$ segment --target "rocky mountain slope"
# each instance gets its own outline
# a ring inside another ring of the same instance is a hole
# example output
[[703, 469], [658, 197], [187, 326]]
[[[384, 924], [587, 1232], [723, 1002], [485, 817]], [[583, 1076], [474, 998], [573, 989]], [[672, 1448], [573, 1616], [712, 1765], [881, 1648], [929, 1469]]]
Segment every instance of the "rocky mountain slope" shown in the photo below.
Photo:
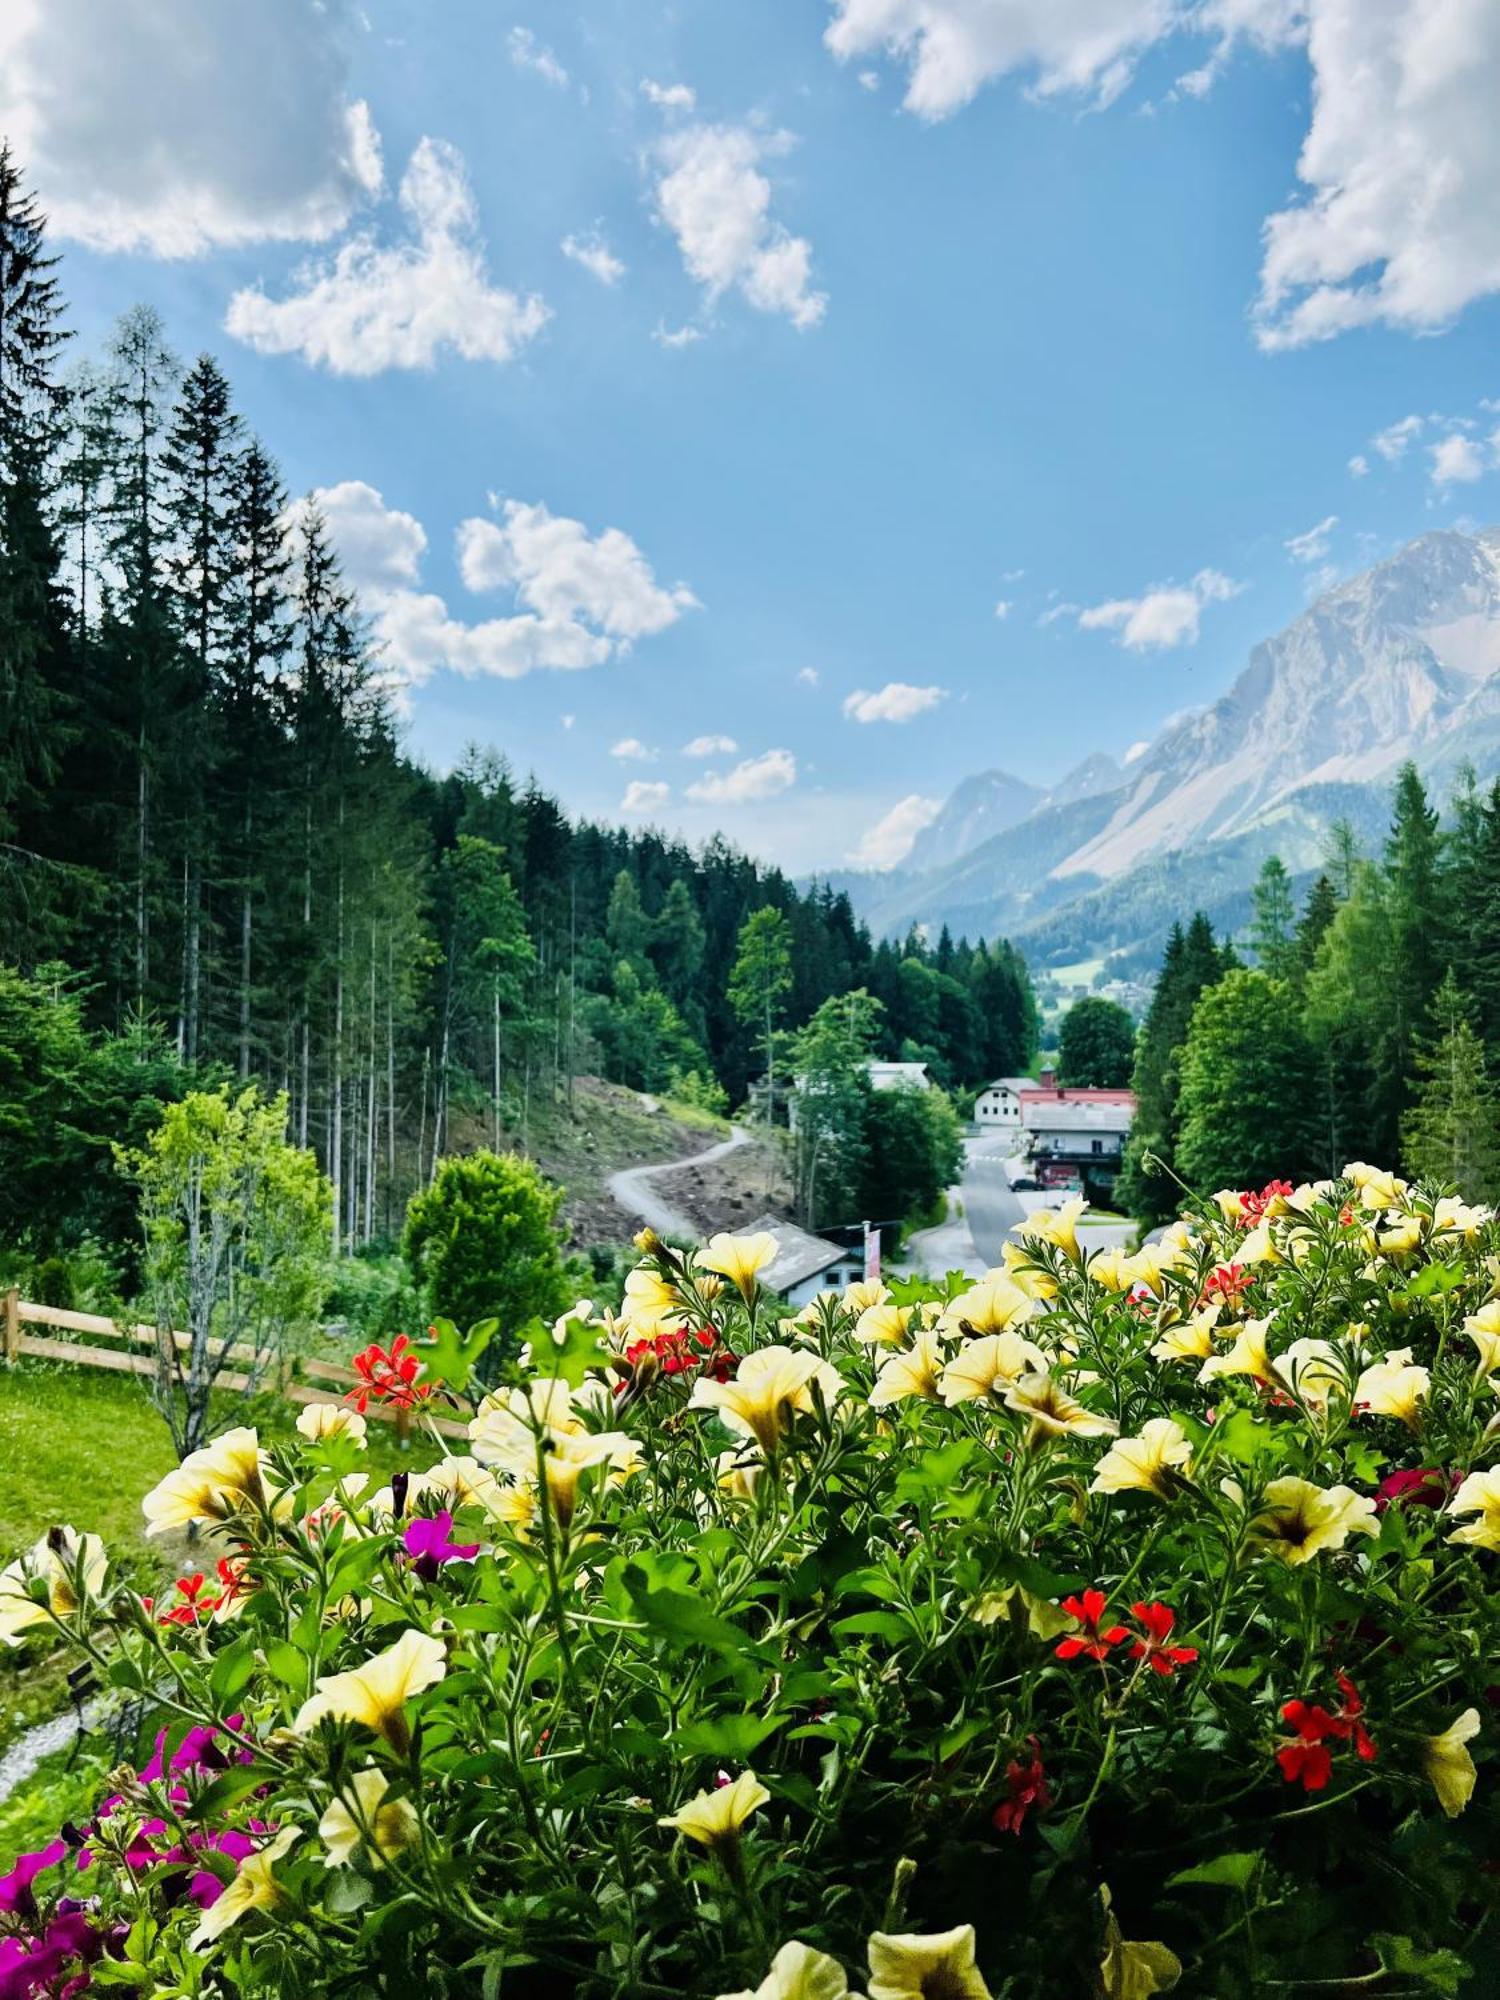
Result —
[[1328, 590], [1281, 633], [1257, 646], [1232, 688], [1211, 707], [1176, 721], [1123, 769], [1106, 757], [1091, 758], [1026, 813], [996, 826], [1024, 789], [998, 772], [964, 782], [898, 874], [862, 879], [856, 892], [863, 914], [881, 932], [901, 933], [911, 922], [1034, 939], [1033, 956], [1059, 963], [1119, 950], [1150, 953], [1173, 918], [1200, 901], [1238, 907], [1265, 856], [1276, 851], [1295, 873], [1317, 864], [1329, 823], [1342, 815], [1377, 836], [1392, 773], [1410, 757], [1440, 792], [1465, 760], [1487, 778], [1500, 769], [1500, 528], [1427, 533], [1368, 571]]

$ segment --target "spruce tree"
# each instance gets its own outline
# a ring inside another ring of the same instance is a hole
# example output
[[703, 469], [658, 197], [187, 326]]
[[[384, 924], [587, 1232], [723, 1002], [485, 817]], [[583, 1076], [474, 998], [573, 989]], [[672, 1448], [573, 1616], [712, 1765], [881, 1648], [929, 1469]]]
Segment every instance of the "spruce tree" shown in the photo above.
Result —
[[1265, 861], [1253, 889], [1254, 914], [1250, 937], [1260, 968], [1275, 978], [1284, 979], [1292, 976], [1297, 960], [1297, 948], [1294, 934], [1295, 908], [1290, 876], [1279, 856], [1272, 855]]
[[1471, 1201], [1492, 1201], [1500, 1191], [1500, 1097], [1488, 1074], [1484, 1048], [1470, 1021], [1468, 1004], [1450, 968], [1437, 991], [1431, 1013], [1431, 1033], [1417, 1048], [1415, 1058], [1418, 1085], [1416, 1101], [1402, 1122], [1402, 1159], [1409, 1175], [1450, 1185]]
[[1186, 931], [1174, 924], [1165, 949], [1162, 970], [1137, 1041], [1132, 1083], [1137, 1099], [1136, 1116], [1125, 1151], [1119, 1188], [1121, 1199], [1135, 1216], [1150, 1227], [1170, 1219], [1179, 1210], [1181, 1191], [1175, 1171], [1179, 1124], [1180, 1059], [1194, 1009], [1201, 994], [1224, 976], [1226, 955], [1216, 943], [1207, 917], [1198, 911]]

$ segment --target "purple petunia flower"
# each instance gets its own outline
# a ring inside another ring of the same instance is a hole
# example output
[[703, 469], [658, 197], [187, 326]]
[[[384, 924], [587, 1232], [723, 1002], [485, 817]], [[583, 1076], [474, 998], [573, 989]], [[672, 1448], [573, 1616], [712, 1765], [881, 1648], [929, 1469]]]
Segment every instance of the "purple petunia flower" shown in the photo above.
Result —
[[445, 1510], [433, 1516], [413, 1518], [406, 1527], [403, 1539], [406, 1552], [418, 1573], [427, 1581], [434, 1581], [441, 1565], [453, 1561], [472, 1561], [479, 1551], [480, 1544], [458, 1545], [451, 1540], [453, 1518], [450, 1511]]

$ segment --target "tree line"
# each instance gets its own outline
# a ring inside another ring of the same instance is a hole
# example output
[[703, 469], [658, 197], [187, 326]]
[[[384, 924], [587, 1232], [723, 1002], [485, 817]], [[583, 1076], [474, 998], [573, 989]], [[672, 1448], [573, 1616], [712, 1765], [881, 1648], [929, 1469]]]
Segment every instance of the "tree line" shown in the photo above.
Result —
[[[390, 1236], [443, 1155], [476, 1143], [528, 1145], [533, 1122], [569, 1106], [578, 1074], [737, 1104], [765, 1062], [763, 1003], [748, 1012], [734, 976], [752, 919], [774, 928], [786, 975], [770, 1006], [774, 1032], [801, 1030], [830, 997], [863, 988], [877, 1001], [872, 1049], [928, 1062], [937, 1081], [958, 1086], [1027, 1067], [1036, 1047], [1036, 1011], [1023, 959], [1005, 942], [872, 941], [843, 893], [795, 883], [715, 838], [698, 852], [661, 834], [580, 822], [493, 751], [473, 749], [451, 773], [432, 773], [403, 752], [388, 675], [315, 500], [292, 501], [273, 455], [236, 410], [232, 386], [211, 354], [183, 364], [154, 310], [128, 311], [97, 358], [71, 360], [59, 274], [38, 205], [9, 149], [0, 145], [0, 958], [7, 964], [0, 1064], [26, 1098], [40, 1040], [76, 1088], [81, 1133], [120, 1136], [122, 1076], [155, 1100], [182, 1095], [192, 1081], [251, 1080], [287, 1097], [291, 1138], [314, 1151], [332, 1183], [335, 1249]], [[40, 1163], [70, 1149], [64, 1114], [21, 1135]]]
[[1268, 859], [1256, 884], [1248, 947], [1252, 965], [1199, 914], [1170, 935], [1153, 1000], [1137, 1040], [1133, 1080], [1139, 1104], [1121, 1183], [1122, 1200], [1148, 1225], [1176, 1214], [1184, 1184], [1204, 1191], [1335, 1174], [1349, 1160], [1362, 1159], [1455, 1183], [1471, 1200], [1500, 1198], [1500, 782], [1484, 792], [1471, 769], [1461, 770], [1443, 813], [1410, 763], [1396, 777], [1389, 834], [1379, 855], [1364, 854], [1347, 823], [1334, 825], [1324, 862], [1298, 904], [1293, 879], [1279, 858]]

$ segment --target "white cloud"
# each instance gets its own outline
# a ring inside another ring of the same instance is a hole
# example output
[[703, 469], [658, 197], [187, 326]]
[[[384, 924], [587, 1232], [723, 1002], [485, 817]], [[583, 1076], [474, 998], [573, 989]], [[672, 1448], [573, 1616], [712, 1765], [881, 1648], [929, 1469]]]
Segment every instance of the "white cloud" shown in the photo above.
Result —
[[402, 684], [421, 684], [437, 669], [513, 680], [535, 670], [579, 670], [603, 664], [627, 649], [632, 640], [662, 630], [696, 602], [683, 586], [664, 592], [634, 541], [616, 529], [592, 538], [581, 523], [551, 514], [543, 504], [507, 503], [501, 523], [476, 517], [461, 524], [457, 539], [461, 574], [471, 591], [509, 589], [517, 607], [513, 613], [471, 623], [453, 614], [442, 596], [420, 588], [427, 533], [412, 515], [387, 506], [378, 490], [362, 481], [347, 481], [311, 495], [326, 517], [336, 547], [370, 614], [387, 673]]
[[555, 88], [566, 88], [569, 81], [568, 73], [549, 47], [538, 42], [534, 33], [526, 26], [516, 26], [511, 29], [508, 39], [508, 48], [512, 66], [535, 74]]
[[577, 263], [605, 286], [613, 286], [625, 275], [627, 267], [610, 249], [599, 231], [596, 229], [583, 236], [570, 234], [562, 240], [560, 247], [564, 256]]
[[883, 53], [908, 65], [906, 108], [929, 120], [944, 118], [971, 100], [986, 82], [1015, 71], [1029, 76], [1038, 97], [1083, 91], [1102, 103], [1112, 100], [1128, 82], [1138, 55], [1182, 19], [1178, 0], [832, 0], [834, 17], [824, 36], [828, 48], [841, 62]]
[[699, 602], [683, 583], [666, 589], [657, 584], [651, 566], [630, 536], [612, 527], [593, 537], [579, 520], [552, 515], [545, 505], [508, 501], [499, 520], [472, 517], [460, 524], [457, 539], [460, 573], [470, 591], [512, 588], [520, 602], [550, 622], [585, 622], [623, 643], [664, 630]]
[[1113, 600], [1077, 611], [1077, 623], [1081, 630], [1103, 629], [1118, 632], [1120, 644], [1131, 650], [1162, 650], [1195, 643], [1199, 637], [1201, 613], [1208, 604], [1226, 601], [1239, 593], [1243, 587], [1214, 569], [1203, 569], [1185, 587], [1169, 584], [1153, 586], [1137, 598]]
[[0, 11], [0, 125], [39, 192], [53, 232], [103, 251], [189, 257], [219, 246], [326, 239], [345, 226], [356, 207], [380, 184], [380, 145], [366, 106], [347, 97], [351, 0], [310, 7], [302, 0], [162, 6], [159, 0], [6, 0]]
[[650, 749], [638, 738], [628, 737], [619, 740], [611, 746], [610, 753], [611, 757], [623, 761], [653, 761], [656, 753]]
[[661, 171], [654, 190], [657, 214], [676, 237], [687, 273], [703, 287], [710, 306], [734, 288], [757, 310], [785, 314], [797, 328], [808, 329], [823, 319], [827, 295], [811, 289], [811, 246], [805, 238], [793, 236], [769, 214], [773, 187], [759, 168], [763, 159], [786, 150], [786, 135], [768, 135], [743, 126], [698, 124], [663, 138], [656, 151]]
[[994, 615], [997, 620], [1007, 620], [1014, 607], [1012, 600], [1001, 599], [996, 602], [994, 609]]
[[821, 680], [817, 669], [810, 667], [804, 667], [797, 672], [796, 679], [799, 684], [812, 688], [816, 688]]
[[1262, 345], [1283, 348], [1332, 337], [1351, 327], [1380, 323], [1419, 332], [1441, 328], [1474, 300], [1500, 289], [1500, 207], [1493, 194], [1500, 177], [1500, 10], [1486, 0], [1382, 0], [1382, 4], [1355, 4], [1355, 0], [1308, 0], [1314, 114], [1297, 165], [1308, 196], [1267, 221], [1258, 317]]
[[1439, 488], [1458, 483], [1472, 483], [1481, 478], [1492, 462], [1482, 443], [1456, 430], [1428, 448], [1431, 461], [1430, 476], [1433, 484]]
[[736, 740], [724, 734], [708, 733], [697, 737], [682, 747], [682, 755], [695, 758], [719, 755], [734, 755], [738, 748]]
[[742, 762], [727, 773], [708, 772], [686, 788], [686, 797], [699, 803], [733, 805], [757, 802], [780, 794], [793, 786], [797, 776], [797, 760], [789, 750], [777, 748]]
[[844, 716], [864, 724], [877, 722], [904, 723], [933, 708], [946, 698], [948, 690], [936, 685], [917, 686], [895, 680], [877, 691], [856, 690], [843, 701], [842, 708]]
[[445, 143], [424, 137], [416, 147], [401, 183], [399, 200], [413, 232], [409, 242], [383, 247], [365, 232], [344, 243], [330, 264], [303, 272], [299, 288], [277, 302], [255, 286], [234, 294], [224, 322], [228, 331], [262, 353], [294, 353], [339, 375], [370, 376], [391, 368], [430, 367], [444, 350], [470, 360], [508, 361], [542, 329], [550, 315], [543, 300], [492, 286], [487, 278], [475, 204], [460, 154]]
[[641, 93], [655, 107], [665, 110], [678, 110], [690, 112], [696, 107], [696, 97], [692, 88], [684, 84], [664, 85], [650, 78], [642, 80], [640, 87]]
[[1331, 514], [1313, 527], [1285, 540], [1284, 547], [1293, 560], [1300, 563], [1321, 563], [1328, 554], [1331, 534], [1338, 523], [1338, 516]]
[[704, 337], [701, 329], [689, 324], [670, 330], [663, 322], [658, 322], [651, 338], [658, 344], [668, 349], [682, 349], [697, 343]]
[[1348, 462], [1347, 468], [1352, 477], [1362, 478], [1367, 476], [1370, 469], [1368, 459], [1363, 453], [1352, 455]]
[[941, 810], [942, 800], [912, 793], [901, 800], [862, 834], [857, 845], [847, 857], [853, 866], [883, 871], [893, 868], [908, 855], [919, 833], [933, 821]]
[[566, 731], [570, 731], [574, 728], [577, 719], [575, 714], [567, 713], [562, 715], [560, 719], [562, 728]]
[[1391, 424], [1371, 438], [1370, 443], [1373, 450], [1389, 463], [1399, 462], [1424, 428], [1424, 420], [1420, 415], [1413, 413]]
[[666, 782], [634, 780], [627, 787], [620, 806], [621, 813], [630, 814], [643, 814], [661, 808], [670, 798], [671, 788]]

